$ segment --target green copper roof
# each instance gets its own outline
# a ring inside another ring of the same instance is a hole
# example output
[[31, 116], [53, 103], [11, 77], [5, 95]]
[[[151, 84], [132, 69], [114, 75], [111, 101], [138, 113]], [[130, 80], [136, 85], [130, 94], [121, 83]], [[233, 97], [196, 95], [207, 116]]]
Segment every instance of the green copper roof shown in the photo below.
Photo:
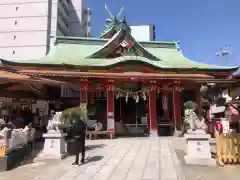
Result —
[[233, 74], [234, 77], [240, 77], [240, 66]]
[[37, 60], [32, 60], [12, 61], [11, 62], [23, 64], [27, 64], [36, 65], [40, 64], [51, 65], [64, 65], [87, 66], [95, 66], [99, 67], [103, 66], [107, 66], [122, 62], [126, 62], [135, 61], [143, 62], [154, 66], [158, 68], [171, 69], [194, 69], [192, 68], [201, 69], [233, 69], [238, 67], [231, 67], [217, 66], [200, 63], [192, 61], [183, 56], [183, 55], [176, 47], [176, 42], [138, 42], [145, 50], [153, 55], [159, 59], [159, 61], [149, 59], [144, 57], [138, 56], [123, 56], [116, 58], [88, 58], [88, 57], [102, 49], [107, 42], [108, 44], [108, 40], [103, 39], [83, 38], [57, 37], [55, 40], [55, 44], [51, 48], [50, 52], [47, 56]]
[[121, 48], [123, 49], [124, 47], [121, 47], [121, 43], [123, 43], [123, 42], [128, 46], [126, 43], [131, 43], [131, 46], [127, 48], [125, 46], [125, 52], [121, 52], [124, 53], [120, 56], [128, 55], [130, 54], [133, 56], [139, 56], [144, 57], [150, 60], [161, 61], [157, 57], [150, 53], [140, 44], [133, 38], [127, 29], [120, 29], [112, 38], [112, 39], [107, 42], [103, 47], [93, 54], [88, 57], [89, 58], [105, 58], [107, 57]]

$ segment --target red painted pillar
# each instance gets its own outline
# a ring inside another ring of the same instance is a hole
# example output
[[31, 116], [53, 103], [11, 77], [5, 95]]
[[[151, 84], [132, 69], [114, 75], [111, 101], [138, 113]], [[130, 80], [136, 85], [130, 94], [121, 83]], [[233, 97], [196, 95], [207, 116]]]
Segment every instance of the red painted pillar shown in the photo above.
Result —
[[156, 105], [156, 92], [153, 90], [152, 89], [149, 93], [149, 104], [148, 102], [149, 108], [149, 116], [150, 122], [149, 120], [150, 124], [150, 136], [152, 136], [157, 137], [158, 135], [157, 124], [157, 120]]
[[163, 113], [163, 118], [164, 120], [168, 120], [169, 118], [168, 102], [168, 95], [167, 97], [168, 93], [169, 92], [163, 92], [162, 99], [162, 103], [164, 114]]
[[80, 105], [82, 103], [86, 103], [87, 105], [88, 101], [87, 103], [88, 99], [88, 85], [85, 83], [80, 83]]
[[201, 101], [201, 96], [200, 89], [196, 90], [196, 99], [197, 111], [198, 115], [200, 115], [202, 110]]
[[173, 117], [175, 124], [176, 130], [181, 130], [181, 111], [180, 96], [180, 92], [176, 90], [173, 90]]
[[109, 85], [107, 91], [107, 128], [109, 132], [110, 130], [110, 134], [111, 138], [115, 135], [115, 127], [114, 110], [114, 98], [115, 100], [114, 93], [114, 87], [113, 85]]

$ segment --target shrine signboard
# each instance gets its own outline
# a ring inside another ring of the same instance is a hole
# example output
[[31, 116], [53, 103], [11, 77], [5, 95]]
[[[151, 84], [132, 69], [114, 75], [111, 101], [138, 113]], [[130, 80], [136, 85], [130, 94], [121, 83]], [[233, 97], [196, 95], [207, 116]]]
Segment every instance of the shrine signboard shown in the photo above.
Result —
[[109, 112], [108, 114], [107, 125], [107, 129], [110, 130], [114, 130], [115, 124], [113, 114], [113, 112]]
[[225, 134], [229, 133], [230, 129], [230, 125], [229, 121], [224, 119], [224, 120], [221, 121], [222, 126], [222, 130], [223, 134]]

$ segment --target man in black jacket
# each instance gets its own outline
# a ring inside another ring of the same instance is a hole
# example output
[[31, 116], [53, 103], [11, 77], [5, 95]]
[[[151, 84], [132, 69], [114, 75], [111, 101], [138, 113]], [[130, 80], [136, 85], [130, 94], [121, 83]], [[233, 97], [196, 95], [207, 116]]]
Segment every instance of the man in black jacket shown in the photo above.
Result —
[[69, 136], [71, 136], [74, 141], [74, 146], [75, 160], [72, 165], [79, 165], [79, 159], [80, 151], [82, 154], [81, 163], [84, 163], [85, 153], [85, 142], [86, 126], [87, 128], [86, 124], [77, 113], [73, 113], [72, 116], [72, 124], [69, 132]]

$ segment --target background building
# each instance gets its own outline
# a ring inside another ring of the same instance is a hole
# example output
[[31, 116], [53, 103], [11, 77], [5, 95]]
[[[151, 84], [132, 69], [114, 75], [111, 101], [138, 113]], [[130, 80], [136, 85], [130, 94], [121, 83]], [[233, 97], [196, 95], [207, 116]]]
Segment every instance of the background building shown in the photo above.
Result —
[[1, 0], [0, 3], [0, 58], [12, 60], [17, 59], [21, 60], [24, 59], [33, 59], [42, 57], [46, 55], [49, 49], [50, 37], [53, 36], [91, 36], [91, 13], [90, 9], [84, 7], [83, 0]]
[[131, 33], [134, 38], [138, 41], [155, 41], [155, 25], [150, 25], [151, 24], [147, 25], [136, 25], [130, 26], [131, 28]]

